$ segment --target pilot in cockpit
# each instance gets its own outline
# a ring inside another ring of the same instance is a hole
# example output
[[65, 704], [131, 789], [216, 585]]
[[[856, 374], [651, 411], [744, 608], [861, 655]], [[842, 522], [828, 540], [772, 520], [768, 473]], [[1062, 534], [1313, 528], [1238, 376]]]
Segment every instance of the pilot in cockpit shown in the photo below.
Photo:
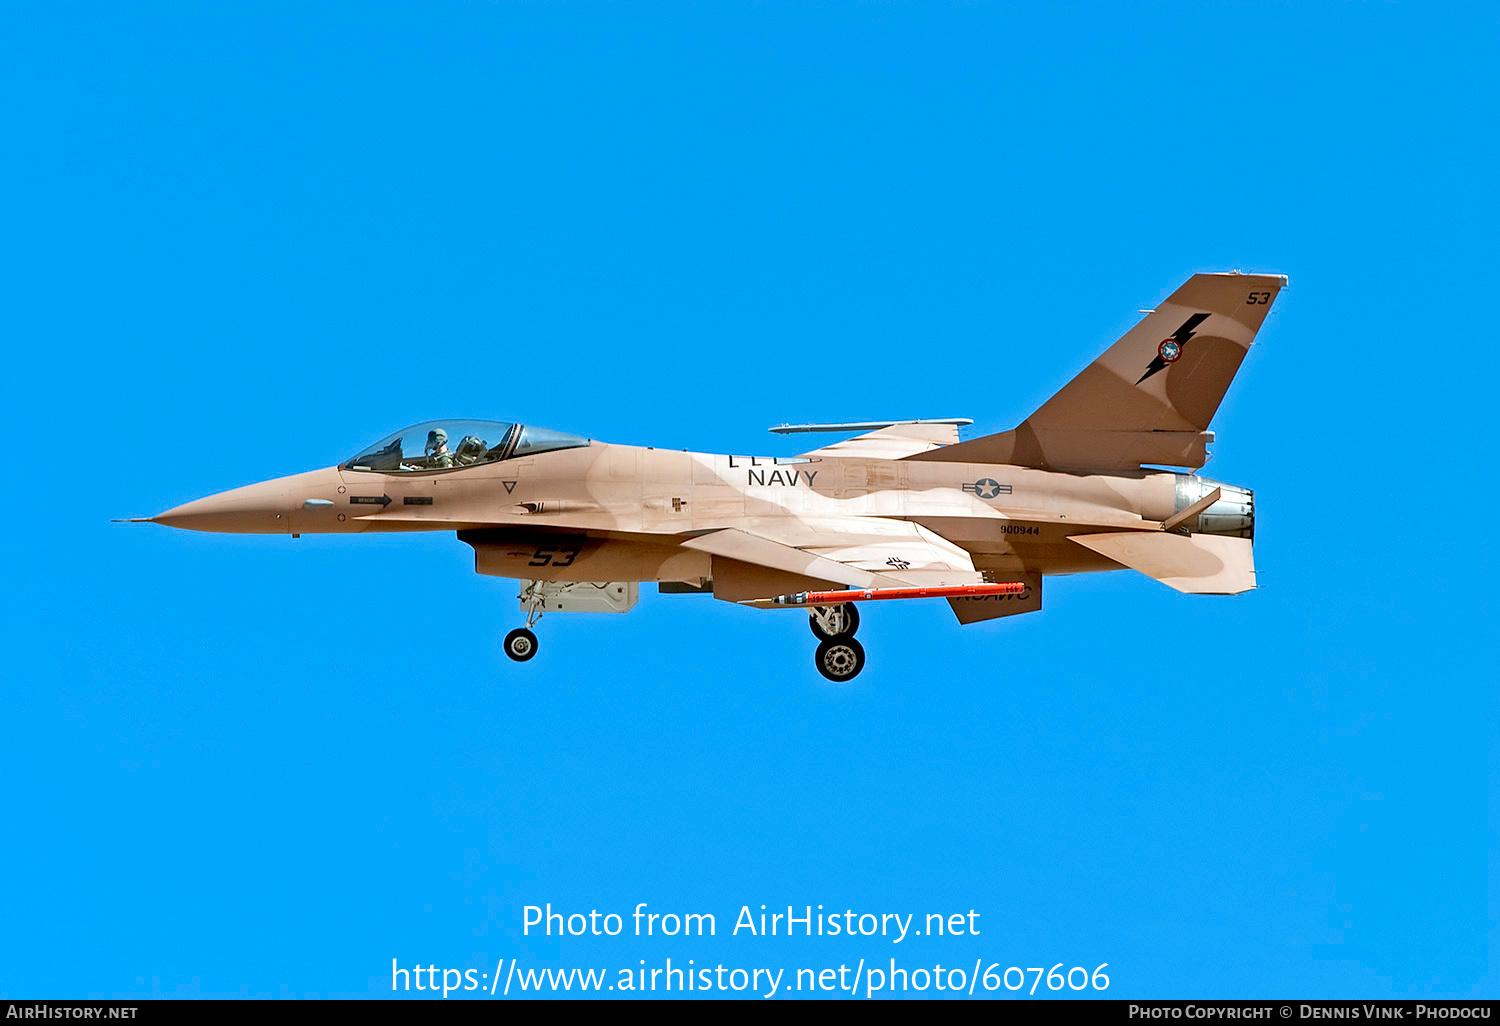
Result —
[[424, 449], [424, 454], [421, 462], [402, 463], [401, 470], [415, 470], [449, 468], [453, 466], [453, 457], [447, 445], [447, 435], [445, 429], [437, 428], [429, 431]]
[[447, 432], [440, 427], [429, 431], [424, 451], [427, 466], [432, 469], [443, 468], [451, 468], [453, 464], [453, 457], [447, 445]]

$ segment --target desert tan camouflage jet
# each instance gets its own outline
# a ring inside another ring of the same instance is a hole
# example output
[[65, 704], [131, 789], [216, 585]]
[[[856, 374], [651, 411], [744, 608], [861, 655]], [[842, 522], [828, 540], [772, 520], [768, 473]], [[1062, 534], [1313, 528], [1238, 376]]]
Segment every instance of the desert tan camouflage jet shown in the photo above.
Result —
[[1186, 594], [1236, 594], [1254, 588], [1252, 491], [1165, 467], [1199, 468], [1207, 461], [1208, 426], [1286, 277], [1235, 273], [1195, 275], [1014, 430], [960, 442], [957, 420], [782, 426], [776, 432], [867, 431], [791, 458], [721, 455], [616, 445], [523, 424], [441, 420], [401, 430], [336, 466], [239, 488], [137, 520], [202, 531], [279, 534], [453, 531], [474, 549], [478, 573], [518, 579], [525, 624], [505, 637], [506, 655], [523, 662], [538, 651], [532, 627], [544, 612], [625, 612], [636, 603], [639, 582], [658, 582], [662, 593], [711, 593], [719, 599], [759, 607], [807, 607], [817, 644], [815, 666], [828, 679], [846, 682], [861, 671], [866, 657], [855, 636], [860, 601], [942, 596], [964, 624], [1040, 609], [1044, 577], [1131, 568]]

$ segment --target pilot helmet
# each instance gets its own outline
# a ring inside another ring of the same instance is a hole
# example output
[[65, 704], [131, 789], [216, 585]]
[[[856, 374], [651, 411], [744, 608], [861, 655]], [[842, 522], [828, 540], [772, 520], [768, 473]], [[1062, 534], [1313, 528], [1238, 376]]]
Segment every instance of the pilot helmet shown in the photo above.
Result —
[[447, 440], [447, 435], [445, 429], [437, 428], [429, 431], [425, 448], [425, 451], [437, 451], [446, 446]]

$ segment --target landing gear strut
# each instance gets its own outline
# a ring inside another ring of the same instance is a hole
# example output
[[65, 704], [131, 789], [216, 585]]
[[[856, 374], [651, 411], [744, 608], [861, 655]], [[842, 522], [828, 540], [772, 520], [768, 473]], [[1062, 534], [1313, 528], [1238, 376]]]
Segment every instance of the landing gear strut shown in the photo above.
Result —
[[514, 661], [523, 662], [532, 658], [538, 650], [538, 639], [530, 628], [541, 618], [542, 597], [535, 582], [528, 582], [519, 597], [526, 614], [526, 626], [513, 630], [506, 635], [503, 646], [506, 655]]
[[822, 640], [826, 640], [842, 636], [853, 636], [859, 625], [859, 616], [854, 603], [845, 603], [840, 605], [813, 607], [809, 612], [810, 627], [815, 636]]
[[815, 666], [826, 679], [836, 683], [845, 683], [859, 674], [865, 663], [865, 652], [853, 636], [859, 625], [859, 616], [852, 602], [839, 605], [813, 607], [809, 612], [811, 630], [820, 641], [815, 653]]

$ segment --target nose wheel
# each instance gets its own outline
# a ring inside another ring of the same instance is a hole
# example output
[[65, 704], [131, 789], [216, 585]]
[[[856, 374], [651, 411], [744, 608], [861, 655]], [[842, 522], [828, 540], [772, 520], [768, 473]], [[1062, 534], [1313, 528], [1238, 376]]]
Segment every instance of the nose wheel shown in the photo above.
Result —
[[537, 653], [538, 643], [536, 635], [529, 628], [517, 628], [506, 635], [503, 645], [505, 654], [514, 661], [521, 662], [529, 660]]
[[809, 621], [812, 632], [820, 641], [815, 652], [814, 662], [817, 669], [827, 679], [835, 683], [849, 682], [860, 673], [865, 663], [865, 652], [853, 636], [859, 625], [857, 608], [851, 602], [839, 605], [816, 607], [809, 610]]

